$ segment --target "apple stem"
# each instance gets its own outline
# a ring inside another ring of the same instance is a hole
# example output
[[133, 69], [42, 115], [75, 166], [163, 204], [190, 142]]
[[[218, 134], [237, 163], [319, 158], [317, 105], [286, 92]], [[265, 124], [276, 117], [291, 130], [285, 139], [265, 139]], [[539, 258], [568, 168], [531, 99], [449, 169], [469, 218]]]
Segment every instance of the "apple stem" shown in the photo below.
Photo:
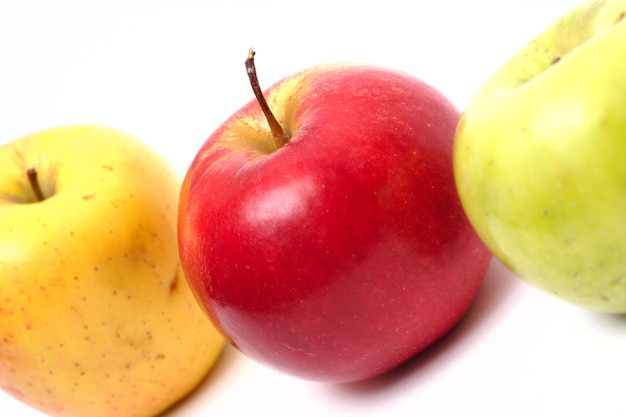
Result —
[[282, 127], [273, 114], [264, 96], [261, 88], [259, 84], [256, 68], [254, 61], [255, 52], [251, 47], [249, 50], [248, 57], [245, 62], [246, 69], [250, 82], [252, 88], [256, 98], [267, 120], [274, 139], [275, 144], [278, 149], [285, 145], [289, 140]]
[[45, 200], [45, 198], [38, 180], [38, 176], [37, 172], [35, 168], [29, 168], [27, 171], [28, 180], [35, 196], [39, 202]]

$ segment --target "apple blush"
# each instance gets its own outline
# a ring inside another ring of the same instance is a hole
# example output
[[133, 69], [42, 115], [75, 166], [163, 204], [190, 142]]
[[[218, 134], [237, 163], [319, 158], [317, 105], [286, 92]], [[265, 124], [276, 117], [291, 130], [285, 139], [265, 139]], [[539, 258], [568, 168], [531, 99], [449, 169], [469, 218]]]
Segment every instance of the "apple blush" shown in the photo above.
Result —
[[459, 112], [440, 92], [406, 73], [355, 64], [317, 66], [280, 81], [264, 93], [258, 87], [253, 50], [245, 63], [256, 97], [222, 124], [204, 143], [189, 168], [182, 187], [179, 206], [179, 243], [182, 265], [196, 297], [220, 332], [240, 351], [264, 365], [303, 379], [337, 383], [353, 382], [375, 377], [396, 367], [437, 341], [459, 322], [475, 298], [492, 257], [467, 220], [456, 192], [452, 164], [452, 146]]

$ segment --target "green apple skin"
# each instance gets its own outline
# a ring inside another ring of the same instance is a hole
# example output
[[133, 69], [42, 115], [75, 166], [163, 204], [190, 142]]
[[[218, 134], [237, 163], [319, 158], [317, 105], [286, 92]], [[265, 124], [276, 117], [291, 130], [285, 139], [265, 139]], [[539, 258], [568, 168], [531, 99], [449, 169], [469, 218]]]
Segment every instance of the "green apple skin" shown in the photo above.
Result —
[[455, 178], [462, 203], [471, 222], [484, 242], [501, 261], [520, 277], [531, 284], [583, 308], [608, 313], [626, 313], [626, 0], [587, 2], [572, 10], [550, 26], [514, 56], [482, 86], [465, 110], [457, 128], [454, 151]]

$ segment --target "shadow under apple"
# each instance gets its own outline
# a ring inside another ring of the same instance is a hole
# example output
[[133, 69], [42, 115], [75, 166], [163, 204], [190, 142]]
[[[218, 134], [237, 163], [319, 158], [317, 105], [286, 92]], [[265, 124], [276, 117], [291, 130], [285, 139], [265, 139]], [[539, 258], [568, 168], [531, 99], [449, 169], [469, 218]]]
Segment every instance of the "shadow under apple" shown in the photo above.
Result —
[[591, 316], [590, 319], [597, 323], [599, 326], [603, 326], [615, 331], [619, 331], [623, 332], [626, 325], [626, 314], [612, 314], [608, 313], [590, 312]]
[[204, 398], [211, 395], [210, 392], [214, 389], [213, 386], [222, 380], [227, 378], [226, 374], [232, 371], [234, 364], [238, 359], [241, 354], [233, 347], [226, 342], [224, 349], [215, 363], [201, 382], [189, 393], [178, 402], [158, 416], [161, 417], [174, 417], [180, 415], [186, 410], [194, 407], [196, 402], [201, 403], [205, 401]]
[[[496, 259], [494, 258], [488, 270], [483, 283], [472, 306], [460, 322], [448, 334], [426, 350], [418, 354], [397, 368], [376, 378], [356, 383], [336, 384], [311, 383], [311, 388], [320, 388], [323, 394], [338, 398], [354, 397], [365, 398], [383, 396], [395, 387], [407, 382], [415, 383], [416, 379], [425, 378], [439, 367], [446, 366], [446, 360], [454, 356], [454, 352], [461, 350], [473, 339], [490, 330], [495, 319], [502, 316], [510, 301], [520, 289], [526, 285]], [[227, 373], [231, 372], [241, 353], [231, 346], [227, 345], [217, 362], [203, 381], [184, 399], [164, 413], [160, 417], [172, 417], [195, 406], [194, 402], [201, 402], [214, 389], [212, 385], [226, 377]]]
[[462, 320], [447, 335], [394, 370], [373, 379], [355, 383], [335, 385], [323, 385], [324, 394], [343, 397], [348, 396], [366, 397], [384, 395], [394, 387], [410, 380], [412, 384], [421, 373], [426, 377], [434, 370], [426, 368], [434, 368], [445, 366], [445, 361], [453, 356], [455, 352], [461, 350], [473, 339], [490, 330], [495, 319], [502, 316], [512, 298], [526, 285], [504, 266], [501, 262], [494, 258], [488, 270], [483, 283], [474, 302]]

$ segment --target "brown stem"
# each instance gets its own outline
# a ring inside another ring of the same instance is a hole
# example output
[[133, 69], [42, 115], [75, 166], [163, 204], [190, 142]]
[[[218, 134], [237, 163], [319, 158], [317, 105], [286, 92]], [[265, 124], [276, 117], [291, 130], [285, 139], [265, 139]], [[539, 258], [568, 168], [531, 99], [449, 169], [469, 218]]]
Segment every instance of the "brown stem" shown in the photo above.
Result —
[[34, 194], [38, 201], [42, 201], [46, 199], [42, 191], [40, 184], [38, 180], [38, 176], [37, 172], [35, 168], [30, 168], [27, 170], [27, 174], [29, 182]]
[[248, 57], [245, 62], [246, 69], [250, 82], [252, 88], [256, 98], [267, 120], [275, 142], [277, 149], [285, 145], [289, 139], [280, 124], [275, 117], [270, 108], [264, 96], [258, 80], [254, 59], [255, 52], [250, 47]]

